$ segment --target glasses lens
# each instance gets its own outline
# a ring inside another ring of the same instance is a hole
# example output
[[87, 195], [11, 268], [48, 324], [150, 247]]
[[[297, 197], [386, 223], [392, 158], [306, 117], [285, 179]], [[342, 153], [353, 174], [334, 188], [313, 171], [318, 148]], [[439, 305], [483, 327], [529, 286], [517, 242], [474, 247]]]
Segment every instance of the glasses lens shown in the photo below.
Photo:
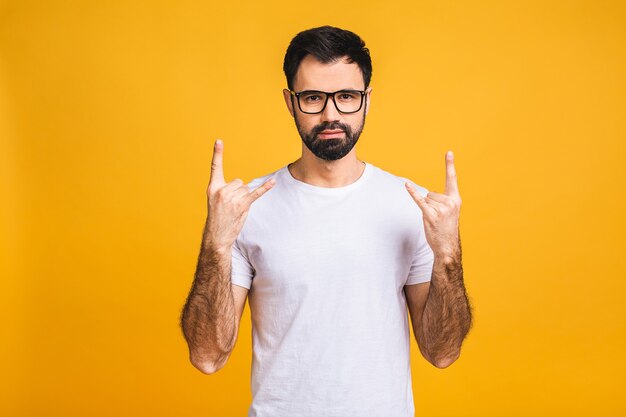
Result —
[[339, 111], [348, 113], [357, 111], [360, 109], [361, 105], [362, 96], [360, 92], [352, 91], [342, 91], [335, 93], [334, 97], [336, 105]]
[[299, 101], [301, 108], [302, 112], [313, 113], [320, 112], [324, 106], [324, 104], [326, 101], [326, 94], [322, 92], [302, 92], [299, 96]]

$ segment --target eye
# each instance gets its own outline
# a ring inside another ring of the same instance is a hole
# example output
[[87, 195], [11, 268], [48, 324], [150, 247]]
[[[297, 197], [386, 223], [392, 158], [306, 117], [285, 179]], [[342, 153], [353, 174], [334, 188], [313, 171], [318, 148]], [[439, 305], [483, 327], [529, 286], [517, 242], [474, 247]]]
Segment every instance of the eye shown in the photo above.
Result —
[[310, 93], [312, 94], [307, 94], [302, 96], [302, 97], [305, 101], [306, 102], [313, 103], [322, 100], [322, 97], [320, 96], [322, 95]]
[[358, 94], [357, 93], [347, 92], [342, 92], [338, 94], [338, 98], [343, 102], [348, 102], [354, 100], [355, 100], [358, 98]]

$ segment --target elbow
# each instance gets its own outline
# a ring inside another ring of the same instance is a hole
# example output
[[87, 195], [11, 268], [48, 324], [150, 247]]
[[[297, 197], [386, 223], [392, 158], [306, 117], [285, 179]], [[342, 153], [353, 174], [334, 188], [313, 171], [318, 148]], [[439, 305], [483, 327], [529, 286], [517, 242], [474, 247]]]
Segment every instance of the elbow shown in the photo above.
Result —
[[213, 363], [208, 361], [204, 361], [194, 362], [192, 361], [193, 366], [197, 369], [204, 374], [209, 375], [214, 373], [218, 371], [220, 368]]
[[436, 368], [440, 369], [444, 369], [448, 367], [457, 360], [460, 356], [460, 351], [458, 351], [453, 354], [448, 356], [441, 357], [431, 361], [431, 362]]
[[444, 356], [429, 352], [424, 349], [420, 347], [420, 351], [425, 359], [434, 366], [439, 369], [444, 369], [448, 367], [457, 360], [460, 356], [460, 350], [455, 350], [452, 354]]
[[190, 361], [194, 367], [204, 374], [209, 375], [214, 374], [224, 366], [226, 362], [226, 359], [217, 362], [209, 360], [202, 358], [198, 358], [193, 356], [190, 357]]

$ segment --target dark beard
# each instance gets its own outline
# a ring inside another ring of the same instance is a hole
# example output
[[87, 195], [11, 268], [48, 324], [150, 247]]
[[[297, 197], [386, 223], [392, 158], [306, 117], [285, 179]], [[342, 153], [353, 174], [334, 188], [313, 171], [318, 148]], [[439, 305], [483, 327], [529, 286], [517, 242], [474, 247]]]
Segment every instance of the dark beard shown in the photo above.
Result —
[[[341, 159], [350, 152], [357, 142], [362, 132], [365, 121], [365, 111], [364, 113], [362, 123], [360, 127], [353, 132], [351, 126], [337, 122], [324, 122], [314, 127], [309, 134], [303, 131], [296, 118], [295, 119], [296, 126], [303, 142], [312, 153], [319, 158], [328, 161]], [[316, 135], [325, 130], [336, 130], [339, 129], [343, 130], [346, 138], [336, 139], [319, 139]]]

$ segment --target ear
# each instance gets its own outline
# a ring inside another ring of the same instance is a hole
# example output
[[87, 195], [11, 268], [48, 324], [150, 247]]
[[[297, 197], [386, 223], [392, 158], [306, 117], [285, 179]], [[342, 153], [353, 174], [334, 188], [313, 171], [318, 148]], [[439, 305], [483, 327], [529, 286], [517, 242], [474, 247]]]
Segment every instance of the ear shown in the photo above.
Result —
[[283, 89], [283, 94], [285, 102], [290, 113], [293, 119], [294, 115], [293, 102], [292, 97], [293, 97], [288, 89]]
[[367, 115], [370, 105], [372, 88], [370, 87], [369, 86], [366, 90], [365, 101], [366, 99], [365, 108], [365, 114]]

